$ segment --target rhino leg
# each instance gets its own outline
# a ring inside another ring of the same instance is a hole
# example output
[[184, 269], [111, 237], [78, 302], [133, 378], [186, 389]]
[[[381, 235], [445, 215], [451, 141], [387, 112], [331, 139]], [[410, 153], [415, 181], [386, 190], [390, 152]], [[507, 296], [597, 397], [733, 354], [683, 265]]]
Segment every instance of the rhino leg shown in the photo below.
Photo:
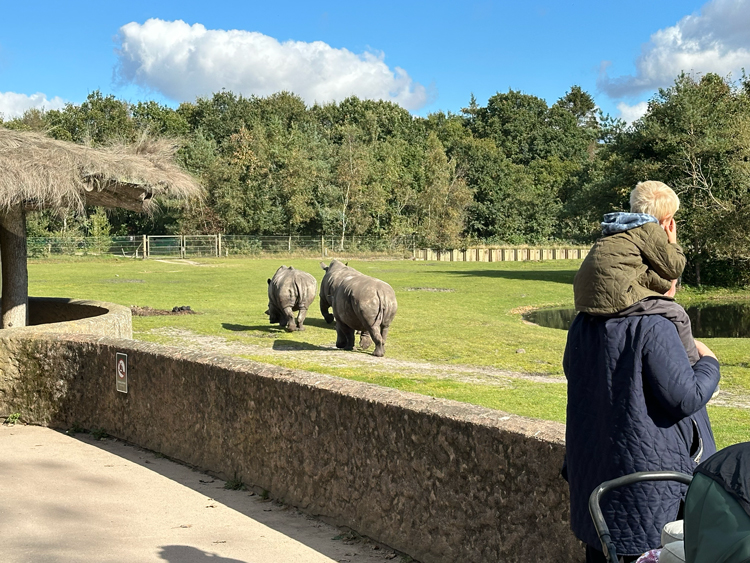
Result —
[[298, 315], [296, 320], [297, 330], [302, 331], [306, 330], [305, 329], [304, 324], [303, 324], [306, 317], [307, 312], [307, 308], [300, 308]]
[[336, 324], [337, 338], [336, 347], [342, 349], [353, 350], [354, 346], [354, 329], [345, 324], [341, 321], [337, 319]]
[[372, 338], [372, 341], [375, 342], [375, 349], [372, 356], [380, 357], [384, 356], [385, 352], [384, 348], [385, 340], [383, 336], [379, 327], [371, 327], [369, 332]]
[[321, 293], [320, 297], [319, 302], [321, 313], [327, 323], [330, 324], [334, 322], [334, 315], [329, 312], [330, 305], [325, 297]]
[[372, 343], [372, 339], [368, 331], [362, 331], [360, 337], [359, 348], [365, 350], [370, 347]]
[[296, 328], [292, 307], [285, 307], [283, 310], [284, 316], [281, 321], [280, 326], [284, 327], [288, 332], [293, 332]]

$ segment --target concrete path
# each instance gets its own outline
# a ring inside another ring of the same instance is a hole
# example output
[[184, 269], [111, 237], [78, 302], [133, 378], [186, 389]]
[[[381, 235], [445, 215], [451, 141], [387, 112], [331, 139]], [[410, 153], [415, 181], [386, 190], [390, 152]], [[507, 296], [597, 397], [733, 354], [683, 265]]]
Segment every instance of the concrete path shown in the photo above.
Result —
[[138, 563], [142, 562], [175, 563], [367, 563], [400, 562], [402, 557], [391, 550], [365, 539], [352, 538], [343, 531], [248, 492], [224, 490], [224, 482], [135, 447], [110, 439], [97, 441], [87, 434], [72, 436], [45, 428], [18, 425], [0, 427], [0, 561], [7, 563]]

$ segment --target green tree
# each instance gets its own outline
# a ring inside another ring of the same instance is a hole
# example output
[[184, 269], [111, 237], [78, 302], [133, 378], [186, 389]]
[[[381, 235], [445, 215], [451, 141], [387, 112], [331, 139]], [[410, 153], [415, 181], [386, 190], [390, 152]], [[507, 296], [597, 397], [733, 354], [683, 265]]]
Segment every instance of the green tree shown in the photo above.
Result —
[[432, 133], [428, 136], [424, 164], [424, 185], [419, 196], [419, 203], [421, 220], [419, 233], [427, 245], [438, 248], [446, 248], [453, 247], [459, 243], [461, 236], [465, 231], [467, 211], [472, 199], [472, 193], [464, 181], [456, 172], [456, 162], [448, 160], [443, 147], [436, 134]]
[[48, 131], [51, 136], [57, 139], [70, 141], [98, 146], [117, 141], [128, 143], [135, 141], [135, 127], [132, 118], [130, 105], [126, 102], [117, 99], [112, 95], [104, 96], [97, 90], [88, 95], [86, 101], [79, 106], [69, 103], [61, 110], [50, 110], [47, 114]]

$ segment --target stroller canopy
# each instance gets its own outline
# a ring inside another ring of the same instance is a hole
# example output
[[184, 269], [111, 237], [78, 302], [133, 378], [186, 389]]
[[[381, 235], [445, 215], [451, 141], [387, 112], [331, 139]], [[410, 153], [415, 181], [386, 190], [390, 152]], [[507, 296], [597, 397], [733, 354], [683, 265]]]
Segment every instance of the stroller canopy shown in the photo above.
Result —
[[710, 457], [696, 468], [694, 478], [686, 497], [684, 527], [686, 562], [691, 563], [741, 563], [750, 562], [750, 442], [744, 442], [723, 449]]

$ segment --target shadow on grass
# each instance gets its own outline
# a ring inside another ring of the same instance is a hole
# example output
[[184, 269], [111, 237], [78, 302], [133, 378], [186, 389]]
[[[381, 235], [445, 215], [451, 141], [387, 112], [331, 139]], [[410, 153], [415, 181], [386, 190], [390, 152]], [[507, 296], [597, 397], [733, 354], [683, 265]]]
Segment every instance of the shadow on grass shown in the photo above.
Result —
[[237, 332], [254, 331], [258, 331], [272, 333], [283, 333], [287, 331], [278, 326], [278, 324], [256, 325], [243, 325], [228, 323], [222, 323], [222, 327], [226, 330]]
[[304, 322], [304, 326], [312, 326], [320, 328], [335, 329], [335, 323], [328, 324], [325, 319], [319, 318], [313, 318], [307, 317]]
[[294, 351], [317, 350], [330, 350], [331, 348], [292, 340], [276, 339], [273, 344], [273, 350], [278, 351]]
[[449, 274], [459, 276], [468, 277], [472, 276], [530, 281], [542, 281], [560, 283], [572, 285], [577, 270], [559, 270], [537, 271], [494, 270], [470, 270], [466, 271], [456, 270], [435, 271], [434, 273]]

